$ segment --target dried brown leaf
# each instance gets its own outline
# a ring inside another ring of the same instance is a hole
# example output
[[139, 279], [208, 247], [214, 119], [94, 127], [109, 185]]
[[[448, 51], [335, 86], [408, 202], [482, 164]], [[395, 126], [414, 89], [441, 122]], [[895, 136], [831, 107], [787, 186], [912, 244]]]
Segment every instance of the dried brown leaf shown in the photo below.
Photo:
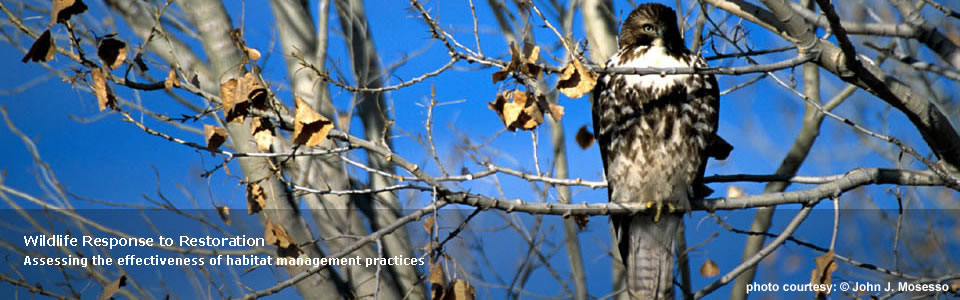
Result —
[[258, 117], [253, 120], [251, 124], [251, 133], [257, 145], [258, 151], [263, 152], [269, 151], [269, 150], [275, 139], [274, 126], [267, 118]]
[[512, 71], [517, 72], [536, 80], [542, 72], [542, 67], [536, 64], [537, 60], [539, 60], [539, 54], [540, 50], [539, 46], [535, 45], [524, 44], [522, 52], [515, 44], [512, 44], [510, 49], [511, 53], [511, 63], [507, 66], [506, 71]]
[[437, 285], [444, 286], [446, 282], [443, 268], [441, 263], [437, 262], [430, 262], [429, 265], [430, 266], [428, 278], [426, 280], [433, 285]]
[[25, 63], [29, 61], [38, 62], [45, 62], [51, 60], [55, 54], [55, 43], [48, 28], [34, 42], [26, 54], [21, 61]]
[[126, 281], [127, 279], [126, 275], [121, 275], [119, 278], [103, 286], [103, 290], [97, 300], [104, 300], [109, 299], [118, 292], [122, 287], [126, 285]]
[[699, 271], [702, 276], [707, 277], [713, 277], [718, 275], [719, 273], [719, 269], [715, 262], [708, 258], [701, 266]]
[[237, 103], [245, 102], [249, 101], [249, 105], [265, 111], [268, 107], [266, 106], [267, 92], [266, 88], [261, 84], [259, 79], [253, 72], [247, 72], [239, 80], [238, 86], [239, 92], [237, 95], [239, 101]]
[[221, 98], [223, 102], [223, 111], [227, 122], [243, 123], [244, 117], [248, 114], [251, 107], [255, 107], [263, 110], [267, 109], [267, 92], [254, 73], [249, 72], [238, 78], [233, 78], [221, 84]]
[[290, 246], [291, 244], [295, 244], [292, 238], [288, 235], [283, 227], [275, 224], [268, 220], [265, 226], [265, 241], [269, 244], [285, 248]]
[[471, 300], [475, 299], [475, 292], [474, 288], [467, 282], [461, 279], [456, 279], [448, 288], [448, 290], [443, 300]]
[[505, 125], [507, 124], [504, 114], [504, 107], [507, 102], [506, 98], [502, 94], [498, 94], [496, 98], [493, 102], [488, 102], [488, 108], [494, 111]]
[[575, 219], [574, 220], [578, 227], [578, 230], [582, 232], [585, 231], [589, 221], [589, 216], [587, 215], [576, 215], [572, 217]]
[[232, 225], [231, 224], [230, 214], [230, 210], [228, 206], [217, 206], [216, 209], [222, 221], [228, 226]]
[[[831, 285], [832, 279], [832, 273], [838, 268], [837, 264], [834, 260], [835, 251], [831, 250], [823, 255], [816, 257], [815, 260], [816, 268], [811, 271], [811, 276], [810, 285]], [[826, 292], [824, 291], [817, 291], [818, 296]]]
[[126, 43], [117, 39], [109, 38], [104, 38], [99, 41], [97, 50], [97, 54], [105, 66], [111, 70], [123, 65], [127, 55]]
[[562, 93], [568, 97], [574, 99], [581, 97], [592, 90], [596, 84], [597, 75], [582, 65], [579, 59], [573, 59], [564, 69], [558, 81], [557, 87], [560, 91]]
[[499, 70], [501, 71], [497, 71], [492, 74], [492, 83], [496, 83], [500, 81], [505, 80], [508, 76], [510, 72], [509, 70]]
[[168, 75], [164, 81], [164, 85], [165, 89], [172, 89], [173, 87], [177, 87], [180, 85], [179, 82], [175, 68], [172, 65], [168, 74]]
[[264, 238], [267, 243], [278, 247], [278, 255], [281, 257], [295, 257], [299, 255], [300, 251], [292, 237], [290, 237], [282, 226], [275, 224], [268, 220], [265, 225], [265, 231]]
[[97, 98], [99, 110], [102, 111], [108, 108], [112, 108], [116, 107], [116, 99], [106, 82], [107, 71], [100, 68], [96, 68], [91, 71], [93, 90]]
[[[517, 90], [512, 91], [508, 91], [498, 95], [495, 101], [488, 103], [488, 107], [496, 112], [502, 121], [509, 130], [514, 131], [517, 129], [530, 130], [535, 128], [543, 122], [543, 113], [540, 109], [539, 101], [544, 99], [534, 99], [534, 94]], [[513, 100], [508, 102], [507, 99]]]
[[517, 45], [510, 44], [511, 61], [502, 69], [493, 73], [491, 77], [493, 84], [507, 79], [510, 73], [514, 72], [517, 74], [521, 74], [535, 80], [539, 77], [543, 70], [541, 66], [536, 63], [539, 58], [539, 54], [540, 50], [539, 46], [535, 45], [524, 44], [524, 51], [521, 51]]
[[539, 54], [540, 50], [539, 46], [534, 45], [526, 56], [526, 60], [522, 67], [522, 72], [533, 79], [537, 79], [542, 72], [542, 67], [536, 63], [539, 58]]
[[425, 218], [423, 222], [423, 227], [425, 231], [429, 234], [433, 233], [435, 222], [435, 218], [432, 216]]
[[253, 60], [258, 60], [261, 56], [261, 54], [257, 49], [249, 47], [245, 47], [245, 51], [248, 57]]
[[216, 126], [205, 124], [204, 127], [204, 135], [208, 150], [213, 151], [217, 149], [225, 142], [227, 137], [227, 133], [225, 129]]
[[251, 215], [261, 211], [266, 207], [267, 203], [267, 197], [262, 187], [258, 184], [254, 182], [248, 182], [246, 186], [246, 195], [248, 207], [248, 215]]
[[[504, 117], [503, 119], [504, 123], [511, 127], [516, 127], [515, 125], [517, 120], [523, 112], [523, 106], [514, 101], [510, 102], [504, 103], [503, 113]], [[513, 131], [516, 129], [514, 128], [509, 129]]]
[[746, 195], [745, 191], [741, 188], [736, 186], [730, 185], [732, 186], [728, 186], [727, 191], [727, 197], [730, 198], [742, 197]]
[[534, 45], [526, 54], [525, 52], [526, 63], [536, 63], [536, 62], [539, 58], [540, 47], [538, 45]]
[[236, 89], [239, 82], [235, 79], [231, 79], [224, 82], [220, 85], [220, 93], [222, 104], [222, 108], [225, 115], [230, 115], [234, 108], [236, 100]]
[[312, 109], [308, 104], [298, 97], [295, 97], [295, 103], [294, 134], [294, 143], [309, 146], [314, 146], [323, 142], [326, 138], [328, 134], [333, 127], [334, 123]]
[[584, 150], [588, 149], [592, 146], [595, 141], [595, 136], [587, 129], [587, 125], [582, 125], [576, 134], [575, 139], [579, 147]]
[[50, 25], [57, 23], [64, 23], [70, 19], [72, 15], [80, 14], [86, 11], [88, 7], [84, 4], [82, 0], [53, 0]]
[[515, 90], [514, 95], [515, 98], [527, 98], [522, 102], [523, 108], [523, 112], [518, 117], [514, 125], [517, 128], [525, 130], [531, 130], [544, 122], [543, 114], [537, 101], [532, 93], [519, 93]]

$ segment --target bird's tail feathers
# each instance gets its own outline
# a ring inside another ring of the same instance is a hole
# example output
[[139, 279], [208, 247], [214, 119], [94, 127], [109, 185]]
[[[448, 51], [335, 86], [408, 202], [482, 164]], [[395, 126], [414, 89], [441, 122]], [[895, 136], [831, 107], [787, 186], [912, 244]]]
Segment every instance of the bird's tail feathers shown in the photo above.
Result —
[[682, 214], [670, 213], [662, 215], [656, 222], [651, 215], [638, 215], [630, 217], [629, 231], [624, 234], [630, 239], [628, 255], [624, 259], [627, 271], [627, 291], [632, 299], [673, 299], [673, 285], [674, 243], [679, 225], [682, 220]]

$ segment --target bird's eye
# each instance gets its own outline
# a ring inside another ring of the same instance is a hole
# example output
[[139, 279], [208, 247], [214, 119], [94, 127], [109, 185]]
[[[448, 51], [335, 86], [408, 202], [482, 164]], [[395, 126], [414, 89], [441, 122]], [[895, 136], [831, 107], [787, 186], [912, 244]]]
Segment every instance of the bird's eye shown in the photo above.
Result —
[[654, 26], [650, 24], [646, 24], [642, 26], [643, 31], [652, 32], [655, 30]]

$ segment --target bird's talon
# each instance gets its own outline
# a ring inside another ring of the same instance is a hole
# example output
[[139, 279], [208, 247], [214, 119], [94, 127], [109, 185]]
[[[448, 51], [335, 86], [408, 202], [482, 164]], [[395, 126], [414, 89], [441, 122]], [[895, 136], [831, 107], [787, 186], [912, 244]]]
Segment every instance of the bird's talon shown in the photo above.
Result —
[[658, 202], [657, 204], [656, 202], [656, 212], [654, 218], [654, 223], [655, 223], [659, 222], [659, 218], [660, 218], [663, 206], [663, 204]]

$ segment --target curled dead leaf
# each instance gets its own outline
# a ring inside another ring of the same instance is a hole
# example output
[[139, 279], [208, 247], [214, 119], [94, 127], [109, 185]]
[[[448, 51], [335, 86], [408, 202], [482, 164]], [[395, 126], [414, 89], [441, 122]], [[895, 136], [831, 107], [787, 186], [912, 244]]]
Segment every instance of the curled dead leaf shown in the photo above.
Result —
[[178, 87], [179, 85], [179, 79], [177, 76], [176, 70], [172, 65], [168, 74], [168, 75], [164, 81], [164, 85], [165, 89], [171, 89], [174, 87]]
[[597, 75], [590, 70], [583, 66], [579, 59], [574, 58], [563, 70], [557, 84], [559, 91], [568, 97], [574, 99], [579, 98], [593, 89], [596, 84]]
[[36, 62], [45, 62], [51, 60], [55, 54], [55, 43], [48, 28], [34, 42], [26, 54], [21, 61], [25, 63], [29, 61]]
[[444, 270], [440, 262], [430, 262], [429, 265], [430, 266], [429, 273], [427, 280], [427, 282], [436, 285], [444, 286], [446, 282], [446, 279], [444, 274]]
[[494, 72], [491, 77], [492, 77], [492, 83], [496, 83], [500, 81], [505, 80], [508, 76], [510, 72], [511, 71], [505, 70], [501, 70]]
[[475, 299], [475, 289], [468, 282], [461, 279], [456, 279], [448, 288], [447, 292], [445, 295], [444, 300], [471, 300]]
[[230, 214], [230, 210], [228, 206], [217, 206], [216, 209], [221, 219], [226, 225], [230, 226], [231, 224], [231, 219], [229, 218]]
[[425, 231], [429, 234], [433, 233], [435, 222], [435, 218], [432, 216], [425, 218], [423, 222], [423, 227]]
[[244, 39], [244, 32], [238, 28], [231, 31], [230, 36], [233, 41], [235, 46], [239, 49], [244, 52], [245, 55], [252, 60], [257, 60], [261, 57], [261, 53], [257, 49], [247, 46], [247, 45]]
[[539, 61], [539, 55], [540, 47], [537, 45], [529, 46], [531, 45], [525, 45], [524, 49], [525, 51], [524, 56], [521, 60], [526, 63], [530, 64], [534, 64], [538, 59]]
[[105, 38], [98, 41], [97, 54], [105, 66], [110, 69], [114, 69], [124, 64], [127, 54], [126, 44], [122, 41], [112, 38]]
[[[832, 279], [832, 273], [838, 268], [837, 264], [834, 260], [835, 251], [831, 250], [823, 255], [816, 257], [815, 260], [816, 267], [811, 272], [811, 276], [810, 285], [831, 285]], [[823, 295], [826, 291], [817, 291], [817, 295]]]
[[711, 277], [717, 276], [719, 273], [719, 269], [715, 262], [708, 258], [701, 266], [699, 271], [701, 275], [708, 278]]
[[275, 224], [268, 220], [265, 225], [265, 231], [264, 238], [267, 243], [278, 247], [278, 256], [283, 257], [297, 257], [300, 253], [299, 249], [292, 237], [290, 237], [282, 226]]
[[594, 143], [595, 139], [594, 135], [587, 129], [587, 125], [582, 125], [576, 134], [575, 139], [578, 145], [581, 149], [585, 150], [591, 147]]
[[248, 215], [251, 215], [261, 211], [266, 207], [267, 203], [267, 197], [263, 188], [258, 184], [254, 182], [248, 182], [246, 185], [246, 195], [248, 207]]
[[496, 98], [493, 102], [488, 103], [488, 108], [496, 112], [498, 116], [505, 125], [509, 128], [516, 119], [518, 115], [523, 109], [518, 109], [518, 106], [507, 100], [506, 93], [498, 94]]
[[575, 215], [573, 218], [578, 227], [578, 230], [581, 232], [585, 231], [589, 221], [589, 216], [587, 215]]
[[261, 54], [257, 49], [249, 47], [245, 47], [245, 52], [250, 59], [253, 60], [258, 60], [261, 56]]
[[300, 98], [296, 96], [295, 101], [294, 135], [294, 143], [309, 146], [314, 146], [319, 144], [326, 140], [326, 138], [333, 126], [332, 122], [312, 109], [309, 105]]
[[97, 97], [99, 110], [103, 111], [108, 108], [112, 108], [116, 107], [116, 99], [111, 90], [107, 84], [106, 79], [107, 71], [101, 68], [96, 68], [91, 71], [94, 95]]
[[274, 126], [267, 118], [257, 117], [251, 123], [251, 133], [257, 145], [258, 152], [268, 152], [275, 139]]
[[223, 111], [227, 122], [243, 122], [251, 107], [257, 108], [263, 110], [267, 109], [267, 91], [254, 73], [249, 72], [238, 78], [233, 78], [222, 83], [220, 88], [223, 105]]
[[213, 151], [217, 149], [225, 142], [227, 137], [227, 133], [225, 129], [216, 126], [205, 124], [204, 127], [204, 135], [208, 150]]
[[237, 79], [231, 79], [224, 82], [220, 85], [220, 93], [222, 104], [222, 108], [227, 122], [231, 122], [236, 116], [234, 112], [235, 103], [236, 99], [236, 91], [238, 83]]
[[88, 8], [83, 2], [82, 0], [53, 0], [51, 12], [51, 19], [50, 24], [51, 26], [56, 23], [66, 23], [71, 17], [71, 16], [85, 12]]
[[127, 279], [126, 275], [121, 275], [119, 278], [103, 286], [103, 290], [97, 300], [104, 300], [109, 299], [118, 292], [122, 287], [126, 285], [126, 281]]
[[265, 234], [265, 241], [270, 244], [281, 247], [288, 247], [292, 244], [295, 244], [291, 237], [288, 235], [283, 227], [275, 224], [268, 220], [265, 226], [266, 227]]
[[540, 47], [536, 45], [524, 44], [523, 51], [515, 44], [510, 45], [511, 60], [509, 64], [501, 70], [497, 71], [492, 74], [492, 82], [495, 83], [506, 79], [510, 72], [518, 73], [536, 80], [544, 69], [536, 63], [539, 58]]
[[252, 107], [263, 110], [267, 110], [267, 90], [261, 83], [258, 77], [252, 72], [247, 72], [239, 80], [238, 93], [235, 97], [242, 97], [237, 99], [237, 102], [249, 102]]
[[512, 59], [512, 70], [523, 74], [536, 80], [542, 72], [542, 67], [536, 64], [537, 60], [539, 60], [539, 54], [540, 50], [539, 46], [535, 45], [524, 44], [522, 51], [514, 44], [510, 47]]
[[488, 107], [496, 112], [502, 121], [510, 131], [516, 131], [516, 129], [530, 130], [535, 128], [544, 121], [543, 116], [543, 111], [540, 110], [540, 102], [546, 100], [542, 99], [535, 99], [534, 93], [525, 92], [518, 90], [507, 91], [498, 95], [495, 101], [488, 103]]

